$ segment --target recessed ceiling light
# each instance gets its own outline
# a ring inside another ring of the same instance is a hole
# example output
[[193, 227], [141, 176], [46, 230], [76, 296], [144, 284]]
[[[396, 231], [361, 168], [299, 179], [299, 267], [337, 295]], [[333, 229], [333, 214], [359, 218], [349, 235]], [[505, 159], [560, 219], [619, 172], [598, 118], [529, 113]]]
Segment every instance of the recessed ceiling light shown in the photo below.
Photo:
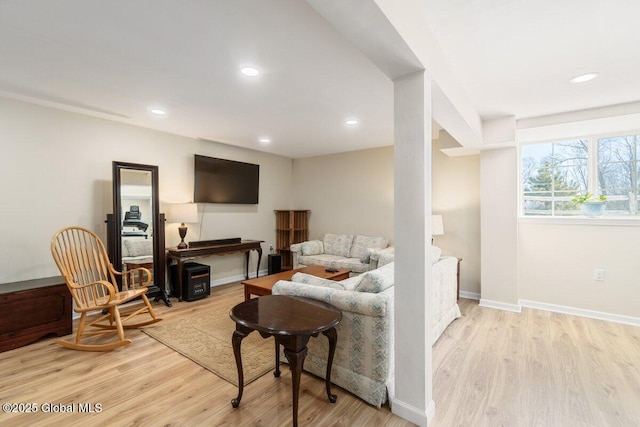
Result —
[[254, 67], [248, 66], [241, 68], [241, 73], [246, 76], [253, 77], [257, 76], [260, 74], [260, 70]]
[[166, 115], [166, 111], [162, 109], [158, 108], [150, 108], [149, 111], [151, 113], [154, 115], [159, 116], [164, 116]]
[[269, 144], [271, 143], [271, 139], [267, 137], [260, 137], [259, 140], [260, 143], [263, 144]]
[[599, 74], [595, 72], [589, 72], [591, 73], [586, 73], [576, 76], [571, 79], [570, 80], [571, 83], [582, 83], [587, 82], [596, 78], [600, 75]]
[[347, 119], [346, 121], [345, 119], [345, 124], [351, 126], [357, 125], [359, 122], [359, 120], [357, 119]]

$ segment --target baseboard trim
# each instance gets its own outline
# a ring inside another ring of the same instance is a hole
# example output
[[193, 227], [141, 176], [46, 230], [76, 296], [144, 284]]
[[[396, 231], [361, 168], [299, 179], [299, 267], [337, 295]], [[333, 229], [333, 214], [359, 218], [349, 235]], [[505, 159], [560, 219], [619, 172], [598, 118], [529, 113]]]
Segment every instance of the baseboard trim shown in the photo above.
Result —
[[481, 298], [479, 304], [482, 307], [496, 309], [513, 312], [517, 313], [521, 313], [521, 306], [517, 304], [513, 304], [496, 301], [484, 299]]
[[[234, 282], [246, 280], [244, 275], [237, 275], [233, 276], [219, 279], [211, 280], [211, 287], [221, 286], [227, 284]], [[269, 270], [260, 270], [259, 272], [260, 276], [267, 275]], [[257, 277], [255, 273], [249, 272], [249, 279]]]
[[595, 319], [636, 326], [640, 326], [640, 318], [590, 310], [559, 305], [541, 302], [526, 300], [520, 300], [519, 303], [521, 307], [536, 309], [559, 313], [572, 315]]
[[465, 291], [460, 291], [460, 297], [463, 298], [475, 300], [479, 300], [481, 299], [481, 295], [478, 293], [471, 292]]
[[391, 403], [391, 407], [392, 413], [406, 420], [419, 426], [428, 427], [429, 424], [433, 419], [435, 415], [435, 404], [433, 400], [431, 400], [424, 411], [423, 411], [404, 402], [394, 398]]

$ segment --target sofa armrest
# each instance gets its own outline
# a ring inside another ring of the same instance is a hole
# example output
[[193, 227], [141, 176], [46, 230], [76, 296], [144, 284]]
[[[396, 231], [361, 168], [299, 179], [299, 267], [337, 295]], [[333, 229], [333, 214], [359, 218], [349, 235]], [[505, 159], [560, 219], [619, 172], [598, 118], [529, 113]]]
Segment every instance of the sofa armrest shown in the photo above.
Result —
[[393, 286], [382, 293], [371, 293], [341, 290], [320, 286], [304, 284], [281, 280], [276, 283], [272, 290], [272, 294], [288, 295], [309, 298], [329, 303], [343, 311], [374, 317], [382, 317], [386, 316], [388, 311], [392, 310], [393, 294]]
[[369, 249], [370, 253], [370, 269], [372, 270], [382, 266], [383, 265], [379, 265], [379, 261], [381, 256], [386, 256], [388, 261], [390, 258], [392, 261], [395, 250], [393, 246], [381, 249]]
[[324, 253], [324, 249], [322, 241], [316, 240], [307, 241], [290, 245], [289, 249], [291, 252], [293, 267], [295, 269], [301, 267], [299, 260], [301, 255], [319, 255]]

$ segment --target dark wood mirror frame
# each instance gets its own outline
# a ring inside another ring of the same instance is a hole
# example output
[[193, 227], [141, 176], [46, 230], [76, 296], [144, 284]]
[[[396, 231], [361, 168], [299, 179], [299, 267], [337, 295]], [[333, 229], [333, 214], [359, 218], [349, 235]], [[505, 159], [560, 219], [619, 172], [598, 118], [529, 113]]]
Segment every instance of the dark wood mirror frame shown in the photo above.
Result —
[[122, 258], [122, 192], [121, 171], [126, 170], [146, 171], [151, 173], [152, 211], [151, 217], [153, 234], [153, 281], [147, 294], [148, 297], [154, 297], [155, 301], [162, 299], [167, 306], [172, 306], [165, 289], [165, 270], [166, 266], [165, 249], [165, 215], [159, 212], [159, 189], [158, 166], [113, 161], [112, 165], [113, 175], [113, 214], [107, 214], [107, 246], [111, 262], [117, 271], [122, 271], [123, 267]]

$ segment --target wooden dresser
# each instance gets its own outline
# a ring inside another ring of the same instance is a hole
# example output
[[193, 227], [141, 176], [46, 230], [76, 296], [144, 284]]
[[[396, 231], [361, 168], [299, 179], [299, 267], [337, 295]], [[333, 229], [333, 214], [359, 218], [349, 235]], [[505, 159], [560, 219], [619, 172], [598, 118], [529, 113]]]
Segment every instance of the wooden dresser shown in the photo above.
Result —
[[29, 344], [49, 334], [64, 336], [72, 333], [72, 298], [66, 285], [61, 277], [52, 277], [11, 283], [0, 284], [0, 352], [9, 350]]

